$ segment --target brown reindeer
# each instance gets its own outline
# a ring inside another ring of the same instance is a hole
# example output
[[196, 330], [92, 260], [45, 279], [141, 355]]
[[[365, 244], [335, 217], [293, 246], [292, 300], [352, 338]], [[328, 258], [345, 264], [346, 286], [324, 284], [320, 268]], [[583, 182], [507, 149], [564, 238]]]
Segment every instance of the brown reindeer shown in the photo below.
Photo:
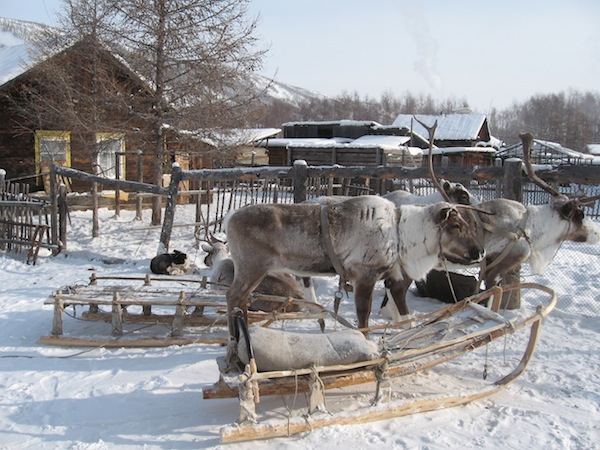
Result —
[[[349, 199], [334, 205], [287, 204], [251, 205], [231, 213], [225, 222], [228, 244], [235, 269], [234, 281], [227, 292], [228, 311], [230, 316], [237, 307], [246, 312], [248, 296], [268, 273], [289, 272], [298, 276], [337, 275], [353, 282], [356, 311], [359, 328], [367, 327], [371, 308], [373, 287], [379, 279], [387, 278], [392, 296], [395, 300], [398, 287], [404, 274], [419, 279], [439, 263], [440, 257], [459, 264], [471, 264], [479, 262], [484, 256], [483, 248], [477, 240], [476, 223], [473, 213], [444, 202], [424, 206], [416, 205], [405, 205], [398, 208], [390, 201], [377, 196], [363, 196]], [[230, 320], [230, 334], [235, 337], [235, 331]]]

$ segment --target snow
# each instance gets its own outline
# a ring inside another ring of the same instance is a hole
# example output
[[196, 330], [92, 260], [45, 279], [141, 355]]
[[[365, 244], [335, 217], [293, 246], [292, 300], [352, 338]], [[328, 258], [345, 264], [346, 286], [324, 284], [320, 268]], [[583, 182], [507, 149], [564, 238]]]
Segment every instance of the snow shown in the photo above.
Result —
[[[174, 449], [221, 448], [218, 429], [237, 420], [237, 399], [203, 400], [201, 391], [219, 379], [215, 359], [225, 353], [223, 346], [203, 344], [142, 349], [72, 348], [41, 345], [39, 337], [49, 335], [52, 324], [52, 307], [43, 303], [54, 290], [67, 285], [87, 283], [91, 274], [145, 275], [158, 245], [160, 228], [149, 227], [150, 211], [144, 211], [143, 222], [135, 221], [133, 211], [124, 211], [117, 218], [112, 211], [100, 209], [101, 236], [91, 238], [91, 213], [74, 211], [70, 216], [68, 250], [57, 256], [41, 255], [36, 265], [26, 265], [24, 253], [0, 253], [0, 316], [4, 322], [0, 334], [0, 448], [41, 449]], [[526, 373], [499, 394], [464, 406], [370, 423], [318, 429], [300, 436], [237, 444], [235, 449], [410, 448], [432, 449], [461, 448], [499, 448], [592, 449], [600, 443], [600, 354], [599, 279], [594, 276], [579, 278], [582, 268], [595, 272], [600, 246], [565, 243], [544, 275], [533, 277], [523, 270], [524, 280], [542, 283], [556, 290], [560, 301], [543, 325], [538, 349]], [[468, 390], [470, 383], [453, 384], [448, 380], [468, 369], [484, 370], [482, 352], [401, 379], [397, 389], [413, 392], [452, 388]], [[506, 364], [522, 353], [520, 340], [512, 335], [489, 349], [490, 371], [507, 372]], [[192, 228], [175, 226], [170, 248], [187, 252], [202, 273], [209, 273], [203, 262], [204, 251], [195, 249]], [[323, 305], [332, 309], [336, 278], [316, 278], [317, 293]], [[110, 324], [84, 322], [65, 317], [65, 329], [102, 329], [110, 336]], [[416, 313], [441, 306], [437, 301], [410, 297], [409, 304]], [[179, 206], [176, 215], [177, 223], [194, 223], [193, 207]], [[352, 301], [343, 301], [341, 313], [352, 322], [354, 318]], [[281, 399], [264, 397], [259, 409], [268, 408]], [[337, 394], [329, 402], [352, 402], [354, 397]], [[154, 334], [168, 336], [168, 329], [155, 326]], [[382, 289], [378, 286], [375, 298], [379, 299]]]

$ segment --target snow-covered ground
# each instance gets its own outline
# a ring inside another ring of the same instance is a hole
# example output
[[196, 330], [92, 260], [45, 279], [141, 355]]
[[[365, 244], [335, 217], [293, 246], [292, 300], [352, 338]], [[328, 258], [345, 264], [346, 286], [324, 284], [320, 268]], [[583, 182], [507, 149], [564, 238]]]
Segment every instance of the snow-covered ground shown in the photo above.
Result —
[[[42, 345], [38, 340], [51, 332], [53, 310], [43, 302], [59, 287], [87, 282], [91, 273], [128, 275], [149, 273], [149, 262], [158, 247], [160, 229], [148, 227], [149, 219], [137, 223], [132, 212], [123, 211], [120, 218], [104, 208], [101, 212], [101, 237], [91, 239], [91, 215], [87, 212], [72, 212], [67, 251], [55, 257], [41, 255], [36, 265], [26, 265], [24, 254], [0, 254], [0, 393], [0, 448], [39, 449], [93, 449], [132, 448], [164, 449], [219, 448], [219, 428], [237, 420], [237, 399], [202, 400], [202, 390], [219, 379], [215, 359], [225, 353], [222, 346], [201, 344], [147, 349], [66, 348]], [[235, 444], [232, 448], [296, 448], [300, 449], [399, 448], [592, 449], [600, 443], [600, 280], [595, 272], [583, 285], [580, 273], [598, 270], [599, 245], [565, 244], [544, 276], [533, 277], [522, 271], [526, 281], [540, 282], [556, 290], [559, 303], [543, 325], [539, 347], [527, 372], [512, 385], [494, 396], [459, 407], [366, 424], [318, 429], [299, 437]], [[468, 390], [470, 384], [453, 385], [451, 380], [464, 369], [484, 370], [485, 352], [402, 379], [398, 388], [418, 392], [436, 388]], [[512, 335], [488, 350], [490, 372], [506, 373], [522, 351], [522, 339]], [[210, 273], [203, 265], [203, 251], [195, 249], [191, 228], [175, 228], [170, 247], [187, 252], [201, 272]], [[320, 278], [316, 280], [321, 303], [331, 308], [336, 279]], [[410, 298], [410, 305], [417, 313], [440, 306], [434, 300]], [[193, 211], [179, 208], [177, 221], [193, 223]], [[65, 329], [74, 330], [87, 325], [66, 316]], [[344, 301], [341, 312], [350, 320], [354, 319], [351, 302]], [[157, 326], [153, 333], [168, 336], [169, 329]], [[265, 399], [259, 408], [268, 406], [277, 399]], [[110, 335], [110, 324], [95, 324], [105, 330]], [[343, 401], [340, 394], [328, 402]]]

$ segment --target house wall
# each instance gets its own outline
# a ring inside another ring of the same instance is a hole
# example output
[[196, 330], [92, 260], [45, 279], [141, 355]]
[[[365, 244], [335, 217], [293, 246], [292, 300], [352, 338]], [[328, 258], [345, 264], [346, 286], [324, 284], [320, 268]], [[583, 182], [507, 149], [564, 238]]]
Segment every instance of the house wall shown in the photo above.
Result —
[[[95, 133], [84, 130], [77, 130], [59, 115], [48, 119], [42, 114], [36, 123], [17, 112], [26, 104], [22, 99], [31, 86], [40, 86], [39, 80], [43, 77], [44, 62], [0, 87], [0, 168], [7, 170], [6, 178], [32, 177], [23, 181], [29, 184], [32, 191], [44, 188], [41, 179], [33, 177], [36, 172], [36, 148], [35, 141], [36, 131], [47, 131], [52, 130], [70, 132], [70, 167], [92, 173], [92, 147], [96, 139]], [[154, 157], [153, 138], [148, 126], [141, 117], [148, 114], [150, 102], [148, 91], [135, 84], [134, 79], [127, 70], [115, 63], [115, 58], [106, 56], [100, 61], [107, 66], [107, 73], [111, 74], [110, 88], [124, 94], [128, 98], [135, 98], [128, 109], [123, 108], [123, 103], [117, 108], [107, 107], [100, 112], [102, 127], [97, 132], [123, 135], [126, 153], [142, 150], [143, 181], [152, 182], [154, 170]], [[84, 87], [88, 82], [85, 58], [79, 58], [80, 54], [65, 52], [59, 62], [80, 71], [76, 78]], [[131, 180], [138, 180], [137, 155], [127, 155], [125, 159], [125, 178]], [[74, 191], [90, 191], [89, 183], [79, 181], [70, 186]]]

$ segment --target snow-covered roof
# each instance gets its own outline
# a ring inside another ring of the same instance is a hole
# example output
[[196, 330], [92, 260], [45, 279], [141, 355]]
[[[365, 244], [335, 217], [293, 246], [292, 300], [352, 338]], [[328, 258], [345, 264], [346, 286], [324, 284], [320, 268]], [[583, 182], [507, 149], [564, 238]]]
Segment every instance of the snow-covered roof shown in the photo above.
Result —
[[32, 59], [30, 53], [31, 44], [33, 37], [29, 36], [23, 32], [23, 28], [24, 22], [5, 18], [0, 18], [0, 86], [22, 74], [31, 67]]
[[267, 148], [272, 147], [286, 147], [289, 145], [299, 146], [320, 147], [318, 148], [332, 147], [340, 143], [348, 143], [354, 140], [350, 138], [346, 138], [337, 137], [333, 138], [272, 138], [267, 141], [265, 141], [258, 144]]
[[480, 131], [486, 119], [485, 114], [471, 113], [464, 114], [421, 115], [405, 114], [399, 114], [392, 124], [392, 126], [405, 127], [427, 138], [429, 135], [428, 131], [414, 119], [416, 117], [428, 126], [432, 126], [437, 119], [437, 127], [435, 131], [435, 140], [474, 140], [478, 139]]
[[[497, 153], [497, 149], [490, 147], [478, 147], [450, 147], [438, 148], [440, 147], [433, 148], [432, 153], [435, 155], [440, 155], [462, 153], [474, 153], [483, 154], [483, 153], [492, 155]], [[421, 149], [424, 155], [429, 155], [429, 149]]]
[[281, 129], [275, 128], [255, 128], [251, 129], [232, 129], [207, 133], [199, 131], [189, 132], [189, 134], [201, 136], [199, 140], [215, 147], [224, 146], [253, 145], [270, 138], [281, 132]]
[[600, 155], [600, 144], [587, 144], [585, 147], [586, 151], [590, 154], [595, 155]]
[[370, 126], [374, 127], [382, 125], [374, 121], [356, 120], [344, 119], [339, 120], [325, 121], [307, 121], [291, 122], [287, 122], [283, 124], [284, 127], [293, 126], [355, 126], [359, 127], [364, 126]]

